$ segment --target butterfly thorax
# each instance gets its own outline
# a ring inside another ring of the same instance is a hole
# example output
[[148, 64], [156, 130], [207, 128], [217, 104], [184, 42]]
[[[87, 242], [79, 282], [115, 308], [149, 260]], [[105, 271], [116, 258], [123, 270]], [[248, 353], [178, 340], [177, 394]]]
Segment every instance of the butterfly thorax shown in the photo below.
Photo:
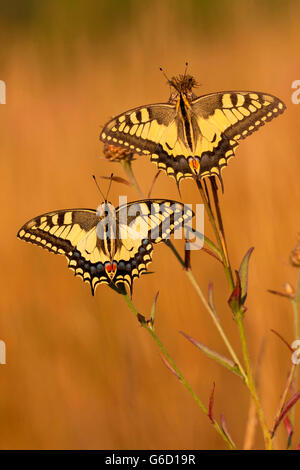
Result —
[[105, 264], [105, 270], [109, 278], [113, 279], [116, 273], [117, 269], [116, 263], [113, 262], [114, 257], [119, 247], [120, 243], [119, 236], [118, 237], [119, 230], [117, 222], [117, 217], [115, 208], [110, 202], [106, 201], [100, 205], [97, 209], [97, 214], [99, 218], [99, 221], [97, 225], [97, 233], [98, 243], [101, 248], [108, 257], [109, 257], [110, 261]]
[[171, 78], [168, 82], [169, 84], [175, 91], [172, 92], [168, 101], [172, 104], [177, 104], [180, 95], [184, 96], [188, 102], [190, 102], [197, 97], [193, 92], [193, 88], [197, 86], [196, 80], [190, 75], [179, 75]]
[[175, 91], [171, 95], [169, 99], [170, 104], [175, 104], [178, 123], [178, 128], [182, 130], [178, 132], [178, 138], [182, 140], [190, 155], [188, 159], [188, 164], [191, 170], [192, 174], [197, 175], [200, 173], [200, 162], [198, 158], [194, 158], [197, 136], [196, 126], [195, 122], [192, 122], [192, 112], [191, 103], [197, 97], [193, 92], [193, 88], [197, 86], [196, 80], [190, 75], [184, 75], [180, 75], [169, 80], [169, 85], [173, 87]]

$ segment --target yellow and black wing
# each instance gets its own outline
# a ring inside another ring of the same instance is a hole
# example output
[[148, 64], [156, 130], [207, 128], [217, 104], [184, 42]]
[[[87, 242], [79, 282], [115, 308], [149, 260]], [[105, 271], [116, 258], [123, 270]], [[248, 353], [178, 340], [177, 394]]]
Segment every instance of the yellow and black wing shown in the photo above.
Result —
[[194, 131], [196, 135], [195, 143], [194, 157], [199, 159], [200, 165], [200, 176], [202, 177], [215, 174], [219, 175], [221, 170], [234, 155], [235, 148], [239, 143], [240, 140], [245, 138], [257, 130], [263, 125], [283, 112], [286, 108], [284, 103], [276, 97], [272, 95], [258, 92], [251, 92], [229, 91], [210, 94], [198, 98], [193, 101], [191, 105], [192, 113], [192, 123]]
[[[140, 155], [148, 155], [152, 157], [160, 146], [161, 142], [165, 140], [165, 135], [170, 132], [170, 128], [175, 124], [176, 112], [176, 106], [167, 104], [153, 104], [132, 109], [115, 117], [105, 125], [100, 135], [100, 139], [104, 142], [118, 147], [122, 147]], [[175, 125], [174, 129], [177, 136], [177, 126]]]
[[46, 249], [55, 254], [65, 255], [68, 260], [68, 267], [75, 271], [75, 275], [81, 277], [85, 282], [89, 282], [93, 293], [95, 286], [99, 283], [109, 284], [109, 280], [105, 268], [105, 263], [110, 261], [106, 253], [105, 253], [103, 241], [97, 237], [97, 226], [99, 219], [95, 210], [87, 209], [71, 209], [69, 210], [61, 210], [44, 214], [29, 221], [20, 229], [17, 235], [20, 239], [34, 244]]
[[190, 222], [194, 214], [189, 207], [185, 207], [182, 203], [163, 199], [148, 199], [133, 202], [119, 207], [116, 211], [119, 230], [119, 236], [122, 243], [118, 252], [115, 257], [118, 261], [118, 270], [116, 276], [116, 281], [123, 282], [131, 288], [134, 278], [138, 277], [146, 271], [148, 265], [152, 260], [153, 244], [168, 240], [175, 230], [181, 231], [182, 239], [186, 230], [190, 230]]

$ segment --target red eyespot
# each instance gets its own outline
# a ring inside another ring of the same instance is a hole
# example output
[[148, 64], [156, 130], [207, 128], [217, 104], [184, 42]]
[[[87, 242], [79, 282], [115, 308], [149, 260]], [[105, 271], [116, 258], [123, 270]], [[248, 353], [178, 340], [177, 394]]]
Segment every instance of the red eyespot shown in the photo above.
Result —
[[108, 273], [110, 273], [112, 269], [112, 268], [111, 264], [107, 263], [109, 264], [106, 264], [105, 268]]
[[114, 262], [112, 266], [112, 267], [114, 273], [117, 269], [117, 264]]

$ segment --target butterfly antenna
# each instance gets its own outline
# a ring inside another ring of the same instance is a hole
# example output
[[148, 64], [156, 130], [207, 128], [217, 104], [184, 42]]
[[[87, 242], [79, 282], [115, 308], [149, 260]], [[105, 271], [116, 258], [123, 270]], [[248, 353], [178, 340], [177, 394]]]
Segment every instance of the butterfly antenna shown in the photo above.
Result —
[[162, 72], [168, 83], [170, 82], [170, 80], [166, 74], [163, 68], [161, 67], [159, 68], [161, 72]]
[[92, 175], [92, 179], [93, 178], [96, 185], [98, 189], [104, 200], [106, 200], [102, 191], [99, 185], [95, 176], [96, 175]]
[[109, 186], [107, 192], [106, 196], [105, 201], [107, 201], [108, 195], [111, 188], [112, 183], [113, 179], [113, 173], [111, 173]]
[[187, 74], [188, 66], [189, 65], [187, 61], [185, 64], [185, 68], [184, 77], [185, 78]]

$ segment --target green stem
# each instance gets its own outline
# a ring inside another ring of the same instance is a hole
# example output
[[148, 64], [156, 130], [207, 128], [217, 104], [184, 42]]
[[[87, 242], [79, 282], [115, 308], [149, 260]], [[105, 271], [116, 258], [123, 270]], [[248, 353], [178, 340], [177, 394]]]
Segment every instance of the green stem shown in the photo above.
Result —
[[[300, 268], [298, 271], [298, 280], [295, 298], [292, 300], [292, 304], [294, 319], [294, 335], [295, 339], [300, 339], [299, 324], [299, 308], [298, 306], [300, 298]], [[296, 390], [298, 389], [299, 371], [299, 365], [297, 364], [295, 365], [294, 380], [294, 385]], [[295, 420], [295, 407], [293, 407], [291, 411], [291, 423], [294, 428]]]
[[201, 181], [197, 179], [196, 182], [198, 188], [208, 216], [211, 225], [215, 234], [219, 248], [220, 248], [222, 260], [224, 267], [225, 273], [230, 290], [231, 292], [234, 288], [234, 282], [228, 256], [225, 239], [221, 233], [218, 229], [213, 212], [212, 211], [208, 200], [206, 196], [202, 186]]
[[144, 195], [140, 187], [139, 186], [137, 181], [132, 170], [132, 168], [131, 161], [123, 160], [121, 162], [124, 169], [133, 187], [134, 187], [141, 198], [144, 198]]
[[[242, 305], [235, 311], [233, 308], [233, 313], [238, 325], [244, 360], [246, 371], [246, 378], [245, 382], [248, 388], [255, 405], [257, 414], [259, 418], [264, 437], [265, 445], [266, 449], [271, 450], [273, 447], [272, 440], [264, 415], [261, 403], [257, 393], [255, 382], [252, 371], [250, 359], [246, 340], [243, 317], [244, 319], [244, 313], [242, 310]], [[219, 228], [218, 228], [212, 211], [204, 192], [200, 181], [197, 179], [197, 185], [206, 209], [207, 213], [221, 250], [225, 273], [230, 291], [232, 292], [234, 288], [234, 283], [230, 261], [228, 253], [223, 221], [218, 198], [216, 182], [211, 180], [215, 207], [218, 220]]]
[[[185, 268], [185, 274], [186, 274], [201, 300], [204, 306], [208, 312], [212, 319], [229, 352], [232, 358], [235, 363], [239, 368], [242, 375], [245, 381], [247, 381], [247, 377], [245, 372], [241, 364], [224, 331], [219, 320], [210, 306], [200, 287], [195, 278], [191, 270], [190, 269], [186, 270]], [[172, 244], [168, 243], [167, 244], [173, 252], [176, 257], [184, 268], [185, 264], [184, 261], [176, 249]]]
[[261, 403], [258, 396], [253, 375], [251, 365], [250, 359], [248, 351], [246, 339], [243, 318], [243, 313], [240, 311], [235, 314], [235, 318], [237, 322], [239, 330], [244, 360], [246, 369], [247, 379], [246, 384], [250, 392], [252, 398], [254, 402], [264, 436], [265, 446], [266, 450], [272, 450], [273, 447], [272, 440], [265, 418]]
[[[197, 404], [206, 416], [210, 418], [208, 410], [202, 402], [191, 386], [187, 381], [169, 354], [161, 341], [152, 328], [145, 322], [141, 322], [141, 324], [147, 331], [151, 336], [157, 344], [163, 356], [170, 365], [175, 372], [179, 379], [186, 389], [191, 395]], [[235, 450], [236, 448], [232, 441], [231, 441], [223, 430], [215, 420], [211, 422], [218, 433], [226, 443], [230, 449]], [[139, 313], [130, 298], [127, 294], [122, 294], [127, 304], [134, 314], [139, 320]]]

